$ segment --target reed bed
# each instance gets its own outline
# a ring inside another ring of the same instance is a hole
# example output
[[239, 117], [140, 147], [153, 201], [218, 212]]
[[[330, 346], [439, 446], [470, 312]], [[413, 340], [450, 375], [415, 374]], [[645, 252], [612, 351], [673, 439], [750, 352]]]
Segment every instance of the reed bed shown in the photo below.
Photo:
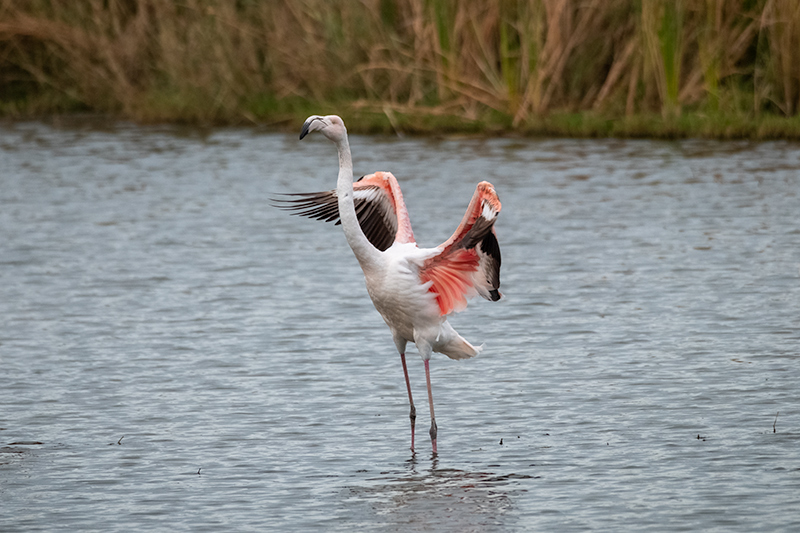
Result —
[[723, 136], [775, 136], [800, 131], [800, 1], [787, 0], [489, 0], [480, 3], [451, 0], [119, 0], [0, 0], [0, 113], [14, 116], [73, 110], [104, 112], [141, 121], [237, 122], [280, 123], [312, 111], [348, 113], [361, 118], [356, 128], [426, 128], [425, 124], [526, 131], [562, 130], [572, 134], [612, 134], [660, 131], [677, 135], [696, 133]]

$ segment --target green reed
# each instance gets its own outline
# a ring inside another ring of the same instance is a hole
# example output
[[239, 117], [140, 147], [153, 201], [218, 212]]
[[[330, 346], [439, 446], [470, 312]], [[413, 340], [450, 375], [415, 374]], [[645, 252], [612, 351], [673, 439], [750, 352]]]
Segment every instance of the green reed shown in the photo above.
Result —
[[88, 109], [144, 121], [174, 120], [196, 122], [288, 122], [311, 110], [357, 116], [363, 129], [433, 127], [533, 131], [559, 129], [571, 134], [649, 134], [661, 128], [680, 135], [695, 127], [696, 133], [724, 136], [743, 131], [782, 134], [774, 119], [795, 117], [800, 109], [800, 2], [793, 0], [490, 0], [486, 2], [459, 2], [455, 0], [182, 0], [86, 0], [78, 3], [59, 0], [0, 0], [0, 114], [17, 115]]

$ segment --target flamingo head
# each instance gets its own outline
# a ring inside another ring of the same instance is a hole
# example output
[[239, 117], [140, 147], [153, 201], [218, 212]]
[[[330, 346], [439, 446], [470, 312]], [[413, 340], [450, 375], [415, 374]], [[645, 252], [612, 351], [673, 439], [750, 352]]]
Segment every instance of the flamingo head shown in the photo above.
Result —
[[345, 138], [347, 134], [343, 120], [338, 115], [330, 115], [324, 116], [312, 115], [304, 122], [300, 136], [301, 140], [307, 135], [315, 131], [320, 131], [325, 137], [334, 142], [339, 142]]

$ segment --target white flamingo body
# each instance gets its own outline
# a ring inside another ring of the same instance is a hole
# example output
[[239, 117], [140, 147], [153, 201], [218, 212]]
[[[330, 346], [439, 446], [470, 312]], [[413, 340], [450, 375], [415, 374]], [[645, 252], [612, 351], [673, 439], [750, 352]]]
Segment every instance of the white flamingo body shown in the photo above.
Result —
[[[429, 339], [431, 346], [434, 339], [430, 339], [431, 326], [435, 325], [438, 331], [447, 320], [440, 316], [435, 297], [429, 290], [431, 282], [420, 283], [419, 269], [423, 261], [431, 255], [429, 250], [420, 250], [415, 243], [395, 243], [383, 253], [382, 260], [374, 269], [364, 269], [367, 290], [376, 308], [390, 329], [398, 349], [404, 353], [406, 342], [414, 342], [418, 338]], [[432, 354], [420, 352], [421, 357], [429, 359]]]
[[[435, 296], [430, 290], [432, 282], [421, 283], [419, 273], [422, 261], [428, 258], [439, 250], [421, 249], [412, 244], [393, 245], [388, 251], [385, 271], [374, 277], [366, 274], [366, 286], [375, 306], [392, 332], [394, 342], [399, 352], [404, 354], [407, 342], [414, 342], [423, 360], [429, 360], [433, 351], [443, 353], [454, 359], [460, 359], [472, 357], [478, 354], [482, 348], [473, 346], [459, 335], [440, 312]], [[395, 248], [394, 254], [390, 251]]]
[[416, 245], [407, 212], [397, 180], [390, 172], [378, 172], [365, 176], [353, 184], [352, 161], [344, 122], [336, 115], [309, 117], [304, 124], [300, 139], [312, 131], [320, 131], [337, 145], [339, 160], [337, 188], [331, 191], [297, 194], [301, 199], [283, 201], [282, 207], [301, 215], [328, 221], [338, 220], [365, 276], [367, 290], [375, 306], [390, 329], [402, 361], [411, 408], [412, 451], [414, 447], [415, 412], [405, 358], [407, 342], [413, 342], [424, 361], [432, 423], [430, 433], [435, 454], [437, 430], [434, 414], [430, 381], [429, 362], [432, 352], [440, 352], [455, 360], [476, 356], [483, 348], [473, 346], [457, 333], [447, 321], [447, 316], [466, 307], [467, 299], [477, 294], [493, 301], [500, 299], [499, 286], [500, 252], [493, 226], [501, 206], [491, 183], [480, 182], [461, 223], [450, 239], [438, 247], [422, 249]]

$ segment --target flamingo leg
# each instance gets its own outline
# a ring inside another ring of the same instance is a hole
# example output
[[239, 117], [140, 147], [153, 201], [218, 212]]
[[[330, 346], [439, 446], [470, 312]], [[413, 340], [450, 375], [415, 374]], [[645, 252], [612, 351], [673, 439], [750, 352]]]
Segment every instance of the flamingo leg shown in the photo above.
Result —
[[410, 406], [410, 413], [409, 415], [411, 427], [411, 451], [414, 452], [416, 410], [413, 401], [406, 361], [404, 352], [400, 354], [403, 368]]
[[429, 365], [429, 360], [424, 360], [429, 404], [430, 408], [431, 420], [430, 437], [431, 435], [433, 454], [437, 455], [437, 426], [435, 420], [430, 374]]

